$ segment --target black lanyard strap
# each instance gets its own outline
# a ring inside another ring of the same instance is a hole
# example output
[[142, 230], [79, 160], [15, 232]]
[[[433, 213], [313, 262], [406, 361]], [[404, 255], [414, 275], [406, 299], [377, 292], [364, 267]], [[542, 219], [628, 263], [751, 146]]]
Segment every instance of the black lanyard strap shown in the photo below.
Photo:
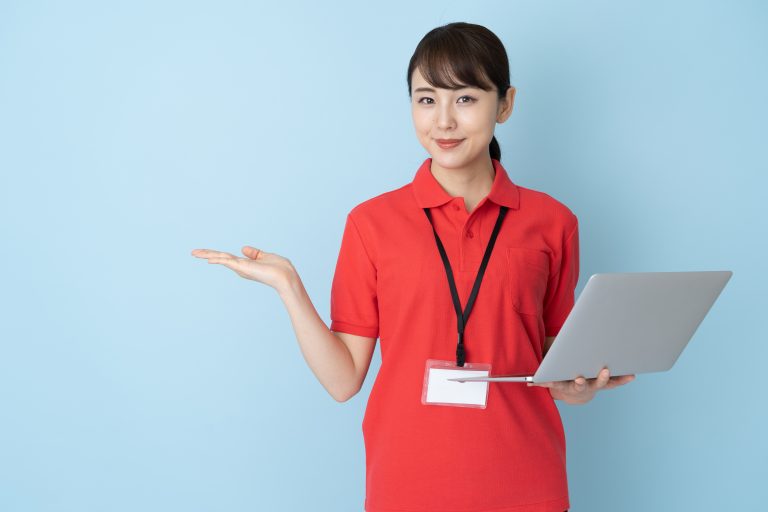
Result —
[[463, 313], [449, 260], [444, 247], [435, 229], [429, 208], [423, 208], [424, 211], [432, 227], [436, 241], [445, 269], [457, 318], [458, 341], [456, 354], [457, 358], [457, 366], [463, 367], [465, 362], [464, 330], [478, 293], [483, 276], [503, 220], [509, 207], [504, 206], [500, 206], [498, 216], [489, 241], [464, 312]]

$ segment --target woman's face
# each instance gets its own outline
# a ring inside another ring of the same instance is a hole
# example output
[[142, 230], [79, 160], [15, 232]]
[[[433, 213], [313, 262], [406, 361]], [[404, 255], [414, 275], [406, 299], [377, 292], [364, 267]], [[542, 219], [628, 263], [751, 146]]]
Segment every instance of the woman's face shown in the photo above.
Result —
[[[433, 162], [444, 168], [456, 168], [469, 167], [483, 159], [489, 159], [489, 145], [493, 136], [496, 123], [504, 123], [511, 113], [515, 89], [511, 86], [503, 100], [499, 101], [497, 90], [486, 91], [476, 87], [470, 87], [454, 90], [434, 87], [427, 83], [418, 68], [413, 72], [411, 102], [413, 122], [419, 141], [432, 157]], [[459, 143], [453, 146], [441, 145], [440, 141], [446, 139], [459, 139]]]

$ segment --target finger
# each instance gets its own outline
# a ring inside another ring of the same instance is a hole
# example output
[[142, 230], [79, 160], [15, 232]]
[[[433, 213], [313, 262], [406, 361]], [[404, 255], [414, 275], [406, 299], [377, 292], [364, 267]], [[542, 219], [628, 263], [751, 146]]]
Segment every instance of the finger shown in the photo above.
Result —
[[220, 252], [215, 250], [207, 249], [194, 249], [192, 252], [193, 255], [198, 256], [206, 257], [218, 254]]
[[621, 376], [611, 377], [610, 381], [606, 385], [603, 389], [611, 389], [625, 384], [635, 379], [634, 375], [625, 375]]
[[610, 379], [610, 373], [608, 369], [604, 368], [600, 372], [595, 380], [594, 388], [599, 389], [604, 388], [608, 383]]
[[243, 246], [242, 251], [247, 257], [251, 259], [256, 260], [265, 253], [259, 249], [249, 246]]
[[203, 258], [220, 257], [235, 257], [234, 255], [224, 252], [206, 249], [196, 249], [192, 251], [192, 255]]
[[221, 257], [215, 257], [213, 258], [209, 258], [208, 261], [209, 264], [221, 264], [233, 270], [235, 270], [239, 263], [239, 259], [235, 258]]
[[571, 392], [579, 393], [583, 392], [588, 386], [587, 380], [582, 376], [580, 376], [573, 380], [569, 382], [569, 388], [573, 391]]
[[612, 377], [610, 381], [604, 389], [612, 389], [619, 386], [629, 383], [635, 379], [635, 375], [626, 375], [624, 376]]

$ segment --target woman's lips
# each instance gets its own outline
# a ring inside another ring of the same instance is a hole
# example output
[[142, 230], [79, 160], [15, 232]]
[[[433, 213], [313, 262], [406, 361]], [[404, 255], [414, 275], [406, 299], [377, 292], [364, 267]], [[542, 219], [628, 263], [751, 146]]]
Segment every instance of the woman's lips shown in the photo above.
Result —
[[444, 149], [448, 149], [453, 148], [459, 145], [464, 139], [435, 139], [437, 144]]

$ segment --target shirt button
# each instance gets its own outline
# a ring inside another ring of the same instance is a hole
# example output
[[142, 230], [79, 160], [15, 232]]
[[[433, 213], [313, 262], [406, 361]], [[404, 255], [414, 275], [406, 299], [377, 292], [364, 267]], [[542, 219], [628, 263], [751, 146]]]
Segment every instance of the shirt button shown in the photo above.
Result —
[[460, 209], [459, 205], [455, 204], [454, 203], [453, 208], [454, 210], [458, 211]]
[[469, 238], [473, 238], [473, 236], [474, 236], [472, 231], [470, 230], [468, 230], [467, 233], [467, 237]]

